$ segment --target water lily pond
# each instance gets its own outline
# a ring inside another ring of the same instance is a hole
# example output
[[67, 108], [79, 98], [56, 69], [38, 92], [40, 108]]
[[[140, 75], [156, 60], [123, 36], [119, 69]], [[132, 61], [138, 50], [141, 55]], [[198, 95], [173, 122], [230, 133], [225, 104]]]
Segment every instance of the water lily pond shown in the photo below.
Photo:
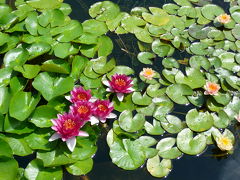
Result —
[[2, 64], [0, 71], [0, 179], [9, 180], [44, 180], [48, 179], [67, 180], [75, 179], [92, 180], [121, 180], [125, 179], [138, 180], [151, 180], [155, 179], [180, 180], [238, 180], [240, 173], [239, 135], [240, 123], [240, 10], [240, 0], [114, 0], [110, 1], [80, 0], [0, 0], [0, 56]]

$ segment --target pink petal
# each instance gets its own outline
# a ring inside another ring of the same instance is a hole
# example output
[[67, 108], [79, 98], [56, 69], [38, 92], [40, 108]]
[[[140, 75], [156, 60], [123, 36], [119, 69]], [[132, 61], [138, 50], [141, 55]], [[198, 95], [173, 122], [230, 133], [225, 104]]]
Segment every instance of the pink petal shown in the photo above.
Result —
[[82, 136], [87, 137], [90, 135], [86, 132], [84, 131], [79, 131], [79, 132], [78, 136]]
[[120, 102], [123, 101], [124, 95], [123, 93], [117, 93], [117, 97]]
[[111, 113], [105, 118], [109, 118], [112, 119], [117, 117], [117, 115], [113, 113]]
[[55, 140], [61, 138], [61, 135], [57, 133], [54, 133], [49, 139], [50, 142]]
[[73, 137], [71, 138], [67, 140], [66, 139], [66, 143], [70, 151], [73, 152], [74, 149], [76, 145], [76, 139], [77, 138]]
[[98, 124], [99, 122], [98, 118], [94, 117], [96, 116], [91, 116], [90, 119], [91, 125]]

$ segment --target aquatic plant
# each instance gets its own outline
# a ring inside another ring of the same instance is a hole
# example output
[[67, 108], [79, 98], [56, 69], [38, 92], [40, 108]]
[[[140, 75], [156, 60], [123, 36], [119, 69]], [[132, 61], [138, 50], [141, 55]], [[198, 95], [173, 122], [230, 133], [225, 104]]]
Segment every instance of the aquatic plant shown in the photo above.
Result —
[[[81, 23], [70, 18], [71, 7], [61, 0], [15, 0], [16, 9], [12, 9], [4, 0], [0, 0], [0, 53], [3, 58], [3, 64], [0, 70], [0, 148], [0, 177], [7, 179], [62, 179], [64, 169], [74, 175], [82, 175], [91, 171], [93, 164], [93, 157], [97, 149], [96, 143], [100, 134], [101, 123], [109, 123], [111, 128], [107, 136], [107, 142], [110, 149], [109, 153], [112, 160], [118, 167], [128, 170], [132, 170], [140, 167], [146, 163], [147, 169], [152, 176], [161, 178], [167, 176], [172, 169], [172, 159], [178, 159], [185, 154], [190, 155], [199, 155], [210, 145], [215, 145], [221, 150], [231, 154], [234, 150], [235, 140], [234, 135], [229, 129], [233, 123], [238, 123], [240, 108], [240, 82], [239, 78], [240, 56], [240, 38], [239, 1], [231, 1], [229, 15], [220, 7], [207, 0], [174, 0], [175, 3], [167, 3], [161, 7], [137, 7], [132, 9], [130, 13], [122, 12], [117, 5], [109, 1], [101, 1], [91, 6], [88, 13], [92, 18]], [[107, 57], [112, 53], [113, 43], [106, 33], [110, 31], [118, 35], [131, 33], [136, 36], [139, 53], [135, 60], [144, 65], [144, 69], [137, 76], [132, 68], [117, 63], [115, 59]], [[25, 169], [19, 167], [13, 155], [26, 156], [35, 153], [37, 157], [31, 161]], [[192, 104], [194, 108], [185, 113], [185, 118], [181, 120], [173, 109], [178, 105], [187, 105]], [[177, 59], [175, 55], [178, 51], [183, 51], [189, 54], [190, 58]], [[162, 71], [157, 70], [156, 65], [157, 61], [162, 63]], [[105, 119], [114, 118], [113, 124]]]

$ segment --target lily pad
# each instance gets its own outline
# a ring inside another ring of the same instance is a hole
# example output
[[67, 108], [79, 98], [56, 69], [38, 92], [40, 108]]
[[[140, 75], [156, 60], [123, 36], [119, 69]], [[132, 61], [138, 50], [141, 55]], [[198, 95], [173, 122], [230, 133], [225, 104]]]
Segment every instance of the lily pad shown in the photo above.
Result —
[[212, 4], [208, 4], [204, 6], [203, 6], [201, 10], [203, 16], [208, 19], [210, 20], [214, 20], [216, 16], [223, 14], [224, 14], [224, 10], [220, 7], [216, 5]]
[[132, 96], [132, 100], [134, 104], [139, 105], [146, 105], [146, 106], [151, 104], [152, 100], [151, 96], [150, 98], [145, 92], [142, 96], [140, 92], [134, 92]]
[[153, 122], [153, 124], [152, 124], [147, 121], [145, 122], [144, 127], [147, 133], [151, 135], [160, 135], [164, 134], [164, 130], [161, 126], [161, 123], [158, 121], [154, 119]]
[[167, 137], [169, 138], [164, 138], [159, 141], [156, 147], [156, 149], [158, 149], [159, 150], [158, 155], [163, 158], [166, 159], [175, 159], [181, 156], [182, 154], [177, 147], [173, 147], [176, 143], [176, 139], [171, 137]]
[[147, 169], [150, 174], [155, 177], [160, 178], [167, 176], [170, 172], [172, 168], [172, 165], [171, 160], [167, 159], [163, 159], [161, 162], [160, 159], [158, 155], [156, 155], [156, 156], [150, 159], [148, 159], [147, 164]]
[[192, 95], [193, 94], [193, 90], [188, 86], [184, 84], [174, 84], [172, 85], [168, 87], [167, 86], [166, 93], [170, 99], [172, 99], [175, 103], [182, 104], [188, 104], [189, 102], [186, 96]]
[[139, 113], [134, 116], [133, 118], [132, 113], [132, 112], [128, 110], [126, 110], [122, 112], [119, 117], [119, 124], [122, 129], [128, 132], [135, 132], [142, 129], [144, 125], [145, 121], [145, 119], [144, 115], [140, 114]]
[[201, 132], [205, 131], [209, 129], [213, 126], [214, 120], [212, 116], [209, 112], [199, 112], [195, 109], [193, 109], [189, 111], [186, 116], [186, 122], [188, 127], [192, 130], [197, 132]]
[[177, 136], [177, 146], [183, 153], [191, 155], [197, 155], [203, 152], [206, 147], [206, 139], [205, 135], [201, 134], [196, 135], [198, 136], [193, 137], [193, 132], [188, 128], [184, 128]]
[[12, 67], [13, 69], [13, 67], [18, 65], [22, 66], [27, 60], [29, 56], [29, 55], [28, 51], [22, 48], [15, 48], [11, 50], [6, 53], [3, 60], [4, 61], [4, 65], [7, 67]]
[[164, 118], [162, 118], [160, 119], [161, 125], [164, 129], [165, 130], [170, 133], [172, 134], [179, 133], [185, 126], [183, 122], [177, 117], [172, 115], [168, 115]]

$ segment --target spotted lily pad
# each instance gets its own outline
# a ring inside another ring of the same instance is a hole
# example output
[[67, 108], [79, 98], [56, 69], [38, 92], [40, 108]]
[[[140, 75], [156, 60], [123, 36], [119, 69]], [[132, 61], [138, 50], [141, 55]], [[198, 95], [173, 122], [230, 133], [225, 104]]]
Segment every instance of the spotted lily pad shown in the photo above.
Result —
[[204, 151], [204, 150], [206, 147], [206, 139], [205, 135], [201, 134], [196, 135], [198, 136], [193, 137], [193, 131], [192, 131], [188, 128], [184, 128], [177, 136], [177, 147], [184, 153], [191, 155], [197, 155]]

